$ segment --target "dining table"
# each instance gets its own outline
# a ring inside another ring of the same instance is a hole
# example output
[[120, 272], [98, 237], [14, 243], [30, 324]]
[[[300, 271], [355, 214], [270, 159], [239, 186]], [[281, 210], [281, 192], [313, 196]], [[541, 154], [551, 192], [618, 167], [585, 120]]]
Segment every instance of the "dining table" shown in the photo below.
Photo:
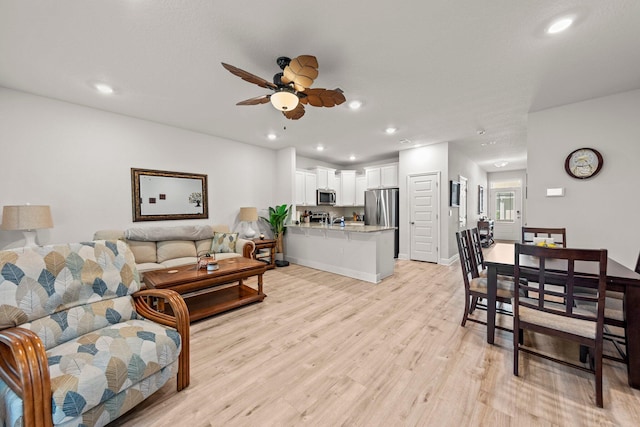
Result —
[[[607, 291], [614, 291], [623, 293], [626, 324], [626, 339], [628, 383], [633, 388], [640, 389], [640, 274], [608, 257], [606, 275]], [[487, 311], [487, 343], [494, 344], [495, 329], [497, 279], [498, 275], [514, 276], [515, 258], [515, 245], [511, 243], [495, 243], [491, 250], [485, 251], [484, 258], [487, 269], [487, 306], [495, 309]], [[577, 273], [597, 275], [596, 267], [591, 263], [584, 263], [576, 262], [575, 269]], [[538, 262], [536, 258], [520, 254], [520, 265], [531, 267], [538, 267]], [[566, 264], [559, 260], [547, 260], [546, 269], [566, 270]], [[554, 266], [553, 261], [559, 262]]]

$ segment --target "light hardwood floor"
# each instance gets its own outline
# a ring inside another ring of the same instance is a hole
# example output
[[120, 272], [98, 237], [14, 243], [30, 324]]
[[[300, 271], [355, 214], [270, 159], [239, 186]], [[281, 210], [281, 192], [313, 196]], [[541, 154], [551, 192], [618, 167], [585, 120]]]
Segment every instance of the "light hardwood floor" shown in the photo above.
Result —
[[[430, 426], [637, 426], [640, 422], [640, 391], [628, 387], [625, 366], [606, 360], [604, 370], [604, 410], [595, 406], [593, 376], [527, 355], [520, 355], [520, 378], [512, 375], [512, 338], [509, 332], [497, 331], [496, 345], [487, 345], [485, 326], [473, 323], [460, 327], [464, 295], [459, 264], [445, 266], [409, 261], [397, 261], [394, 275], [376, 285], [295, 265], [266, 272], [265, 280], [266, 301], [191, 324], [191, 385], [179, 394], [175, 390], [175, 381], [170, 381], [160, 391], [111, 425], [136, 426]], [[537, 344], [559, 348], [557, 344], [535, 338]], [[567, 353], [577, 355], [577, 348], [559, 347]]]

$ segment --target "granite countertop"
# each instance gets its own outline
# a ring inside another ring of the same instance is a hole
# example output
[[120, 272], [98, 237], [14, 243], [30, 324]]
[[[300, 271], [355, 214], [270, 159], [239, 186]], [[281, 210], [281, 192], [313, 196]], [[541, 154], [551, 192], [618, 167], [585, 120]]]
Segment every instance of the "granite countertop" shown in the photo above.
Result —
[[335, 231], [362, 232], [362, 233], [375, 232], [389, 230], [394, 230], [395, 227], [380, 226], [366, 225], [350, 225], [346, 224], [343, 228], [338, 224], [330, 225], [326, 225], [319, 223], [303, 223], [298, 225], [294, 224], [286, 225], [286, 227], [305, 229], [321, 229]]

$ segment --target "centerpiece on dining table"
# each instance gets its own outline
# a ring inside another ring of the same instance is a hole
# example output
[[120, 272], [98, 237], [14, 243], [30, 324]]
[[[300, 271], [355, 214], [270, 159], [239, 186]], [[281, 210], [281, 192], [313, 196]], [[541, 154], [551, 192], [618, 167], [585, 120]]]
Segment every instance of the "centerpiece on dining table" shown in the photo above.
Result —
[[554, 238], [546, 237], [534, 237], [533, 242], [535, 246], [553, 248], [557, 247], [557, 246], [554, 242]]

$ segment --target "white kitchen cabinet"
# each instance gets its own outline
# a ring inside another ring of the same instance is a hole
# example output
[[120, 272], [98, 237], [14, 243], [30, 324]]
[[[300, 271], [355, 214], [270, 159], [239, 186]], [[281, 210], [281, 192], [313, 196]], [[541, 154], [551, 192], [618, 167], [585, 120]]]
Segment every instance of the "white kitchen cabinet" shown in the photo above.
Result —
[[296, 181], [296, 206], [316, 206], [316, 201], [317, 177], [315, 172], [301, 170], [297, 170], [295, 175]]
[[366, 176], [362, 175], [356, 177], [355, 183], [356, 193], [356, 201], [355, 206], [364, 206], [364, 202], [365, 198], [364, 194], [367, 187]]
[[335, 181], [336, 201], [336, 206], [342, 206], [342, 193], [341, 182], [341, 178], [340, 174], [337, 174], [334, 179]]
[[365, 168], [366, 183], [367, 189], [386, 188], [398, 187], [398, 163], [368, 167]]
[[384, 188], [394, 187], [398, 187], [398, 163], [394, 164], [381, 166], [381, 186]]
[[338, 172], [340, 179], [341, 206], [356, 206], [356, 174], [355, 170], [343, 170]]
[[296, 170], [295, 175], [295, 204], [299, 206], [304, 206], [306, 201], [305, 188], [305, 172]]
[[333, 172], [329, 172], [328, 177], [328, 189], [330, 189], [335, 190], [337, 187], [336, 175], [335, 170]]
[[371, 167], [369, 168], [365, 168], [366, 185], [367, 189], [373, 189], [380, 188], [381, 182], [380, 167]]
[[322, 167], [315, 167], [314, 171], [316, 175], [317, 183], [317, 189], [326, 189], [335, 190], [336, 185], [335, 184], [335, 176], [336, 170], [334, 169]]

